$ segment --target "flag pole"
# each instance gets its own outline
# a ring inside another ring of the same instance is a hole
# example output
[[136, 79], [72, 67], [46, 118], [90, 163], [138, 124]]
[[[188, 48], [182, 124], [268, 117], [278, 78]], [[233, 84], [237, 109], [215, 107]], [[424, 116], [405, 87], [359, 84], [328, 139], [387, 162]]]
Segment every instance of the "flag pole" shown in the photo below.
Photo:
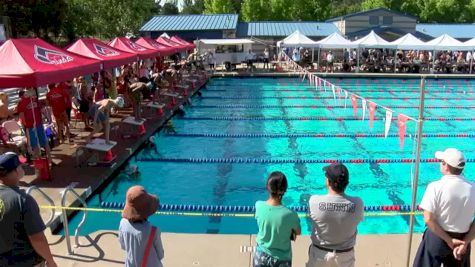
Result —
[[424, 109], [425, 87], [425, 78], [421, 76], [420, 87], [420, 93], [419, 114], [417, 124], [417, 139], [415, 167], [414, 172], [414, 176], [412, 180], [412, 192], [411, 211], [409, 223], [408, 251], [407, 252], [406, 266], [408, 267], [410, 266], [410, 262], [412, 246], [412, 241], [414, 228], [415, 214], [417, 210], [416, 202], [417, 200], [417, 191], [418, 181], [420, 169], [421, 147], [422, 136], [423, 124], [424, 116], [423, 118]]

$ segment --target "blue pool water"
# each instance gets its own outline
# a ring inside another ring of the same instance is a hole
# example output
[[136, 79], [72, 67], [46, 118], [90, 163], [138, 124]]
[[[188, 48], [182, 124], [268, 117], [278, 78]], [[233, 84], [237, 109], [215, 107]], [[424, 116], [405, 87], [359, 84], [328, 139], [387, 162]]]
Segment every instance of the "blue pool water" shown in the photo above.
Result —
[[[400, 149], [396, 121], [393, 119], [388, 138], [365, 137], [357, 138], [351, 134], [384, 134], [384, 112], [381, 108], [377, 108], [373, 129], [369, 129], [368, 112], [364, 120], [284, 120], [297, 117], [353, 118], [352, 102], [339, 99], [334, 99], [331, 91], [319, 91], [296, 78], [214, 78], [202, 90], [202, 98], [193, 97], [193, 107], [188, 107], [184, 118], [174, 118], [173, 123], [178, 135], [156, 132], [158, 152], [142, 150], [131, 160], [130, 164], [137, 164], [141, 173], [139, 177], [130, 177], [123, 171], [88, 202], [90, 207], [100, 207], [101, 202], [124, 202], [126, 190], [132, 185], [141, 184], [150, 192], [159, 195], [162, 204], [227, 205], [253, 205], [255, 201], [268, 198], [265, 188], [266, 177], [271, 171], [279, 170], [285, 173], [289, 181], [289, 188], [284, 198], [285, 205], [292, 206], [306, 205], [311, 194], [326, 194], [322, 169], [324, 163], [209, 163], [161, 162], [160, 159], [205, 159], [218, 158], [283, 159], [391, 159], [414, 158], [415, 147], [413, 138], [416, 128], [415, 122], [407, 122], [407, 135], [404, 147]], [[360, 196], [366, 205], [396, 205], [411, 204], [411, 176], [414, 166], [409, 163], [364, 163], [360, 164], [347, 164], [350, 172], [350, 183], [347, 194]], [[417, 118], [418, 110], [418, 80], [392, 79], [335, 79], [329, 81], [383, 105], [394, 107], [393, 118], [400, 112]], [[426, 118], [475, 118], [472, 98], [475, 97], [474, 81], [460, 80], [427, 80]], [[257, 228], [253, 218], [160, 215], [149, 218], [166, 232], [209, 233], [256, 233]], [[462, 148], [467, 158], [475, 158], [475, 142], [467, 137], [448, 138], [426, 137], [422, 145], [422, 158], [432, 158], [435, 151], [451, 147]], [[359, 233], [407, 233], [409, 217], [401, 216], [387, 217], [366, 217], [359, 227]], [[431, 120], [424, 123], [424, 134], [454, 134], [475, 132], [475, 121], [447, 121]], [[82, 233], [87, 233], [101, 229], [117, 229], [121, 213], [103, 213], [91, 212]], [[418, 197], [419, 202], [428, 183], [439, 178], [439, 165], [435, 163], [421, 163]], [[347, 133], [350, 137], [292, 137], [287, 134], [335, 134]], [[310, 229], [308, 218], [302, 218], [301, 222], [304, 233], [308, 234]], [[465, 175], [470, 178], [475, 177], [475, 169], [468, 164]], [[273, 120], [236, 120], [249, 117], [270, 118], [280, 118]], [[416, 231], [423, 231], [423, 225], [421, 218], [417, 218]], [[269, 134], [269, 137], [241, 137], [249, 134]], [[362, 116], [361, 102], [359, 104], [357, 118]], [[80, 215], [72, 219], [72, 225], [77, 224]], [[206, 137], [205, 134], [221, 134], [217, 137]], [[233, 117], [235, 120], [227, 120], [222, 117]]]

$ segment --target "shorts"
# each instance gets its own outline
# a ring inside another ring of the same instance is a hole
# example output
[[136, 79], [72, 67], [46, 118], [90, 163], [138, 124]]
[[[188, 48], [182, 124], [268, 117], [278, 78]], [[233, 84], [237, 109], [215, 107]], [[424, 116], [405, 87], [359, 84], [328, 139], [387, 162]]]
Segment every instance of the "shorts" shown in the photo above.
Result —
[[67, 125], [68, 123], [68, 117], [66, 112], [68, 111], [63, 111], [62, 113], [58, 115], [54, 114], [55, 119], [57, 124], [60, 125], [58, 124]]
[[289, 260], [281, 260], [277, 259], [266, 253], [258, 250], [257, 248], [256, 251], [253, 256], [253, 267], [291, 267], [293, 261]]
[[89, 107], [90, 105], [89, 101], [85, 100], [80, 100], [79, 112], [80, 111], [82, 113], [87, 113], [89, 111]]
[[38, 140], [41, 147], [45, 147], [47, 143], [45, 132], [43, 125], [40, 125], [35, 128], [27, 128], [29, 138], [28, 141], [29, 141], [30, 147], [34, 148], [38, 147]]
[[306, 267], [354, 267], [355, 263], [354, 250], [346, 252], [337, 253], [325, 251], [318, 248], [311, 244], [309, 248], [309, 259], [307, 263], [306, 262]]
[[101, 123], [105, 121], [106, 119], [106, 118], [105, 114], [101, 111], [99, 111], [99, 105], [94, 104], [89, 110], [88, 113], [88, 115], [93, 121], [94, 119], [97, 111], [97, 117], [96, 121], [93, 122], [99, 122]]

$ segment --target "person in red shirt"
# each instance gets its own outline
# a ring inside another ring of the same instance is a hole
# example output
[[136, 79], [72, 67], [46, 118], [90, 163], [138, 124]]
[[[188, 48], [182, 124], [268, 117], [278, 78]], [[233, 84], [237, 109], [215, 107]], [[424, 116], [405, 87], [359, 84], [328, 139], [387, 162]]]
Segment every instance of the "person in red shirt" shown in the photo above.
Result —
[[68, 106], [68, 102], [71, 102], [69, 95], [65, 91], [62, 85], [57, 85], [51, 84], [48, 85], [49, 91], [46, 97], [48, 105], [51, 107], [54, 116], [57, 124], [59, 138], [61, 143], [64, 143], [64, 138], [63, 131], [66, 127], [66, 131], [65, 136], [71, 144], [69, 123], [67, 115], [66, 110]]
[[36, 159], [40, 157], [40, 146], [44, 147], [49, 162], [51, 163], [50, 149], [43, 126], [41, 113], [39, 104], [35, 90], [31, 89], [26, 90], [24, 94], [19, 101], [17, 108], [20, 120], [25, 129], [26, 134], [28, 143], [29, 149], [33, 151], [33, 155]]

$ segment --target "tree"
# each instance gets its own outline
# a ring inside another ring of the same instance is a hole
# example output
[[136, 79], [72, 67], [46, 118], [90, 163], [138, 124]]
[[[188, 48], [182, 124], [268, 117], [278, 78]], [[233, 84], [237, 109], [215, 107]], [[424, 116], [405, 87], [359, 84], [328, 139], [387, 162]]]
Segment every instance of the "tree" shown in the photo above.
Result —
[[272, 12], [269, 12], [269, 4], [267, 1], [257, 0], [245, 0], [242, 4], [241, 12], [242, 18], [245, 21], [256, 21], [267, 20], [272, 19]]
[[177, 4], [177, 0], [173, 0], [171, 1], [166, 1], [162, 7], [161, 6], [160, 14], [163, 15], [175, 15], [179, 14], [179, 10]]
[[214, 14], [233, 13], [237, 13], [235, 9], [235, 6], [232, 0], [205, 0], [204, 3], [205, 8], [204, 13], [207, 14]]
[[205, 8], [204, 4], [204, 0], [184, 0], [182, 5], [182, 9], [181, 13], [184, 14], [201, 14], [203, 13]]

